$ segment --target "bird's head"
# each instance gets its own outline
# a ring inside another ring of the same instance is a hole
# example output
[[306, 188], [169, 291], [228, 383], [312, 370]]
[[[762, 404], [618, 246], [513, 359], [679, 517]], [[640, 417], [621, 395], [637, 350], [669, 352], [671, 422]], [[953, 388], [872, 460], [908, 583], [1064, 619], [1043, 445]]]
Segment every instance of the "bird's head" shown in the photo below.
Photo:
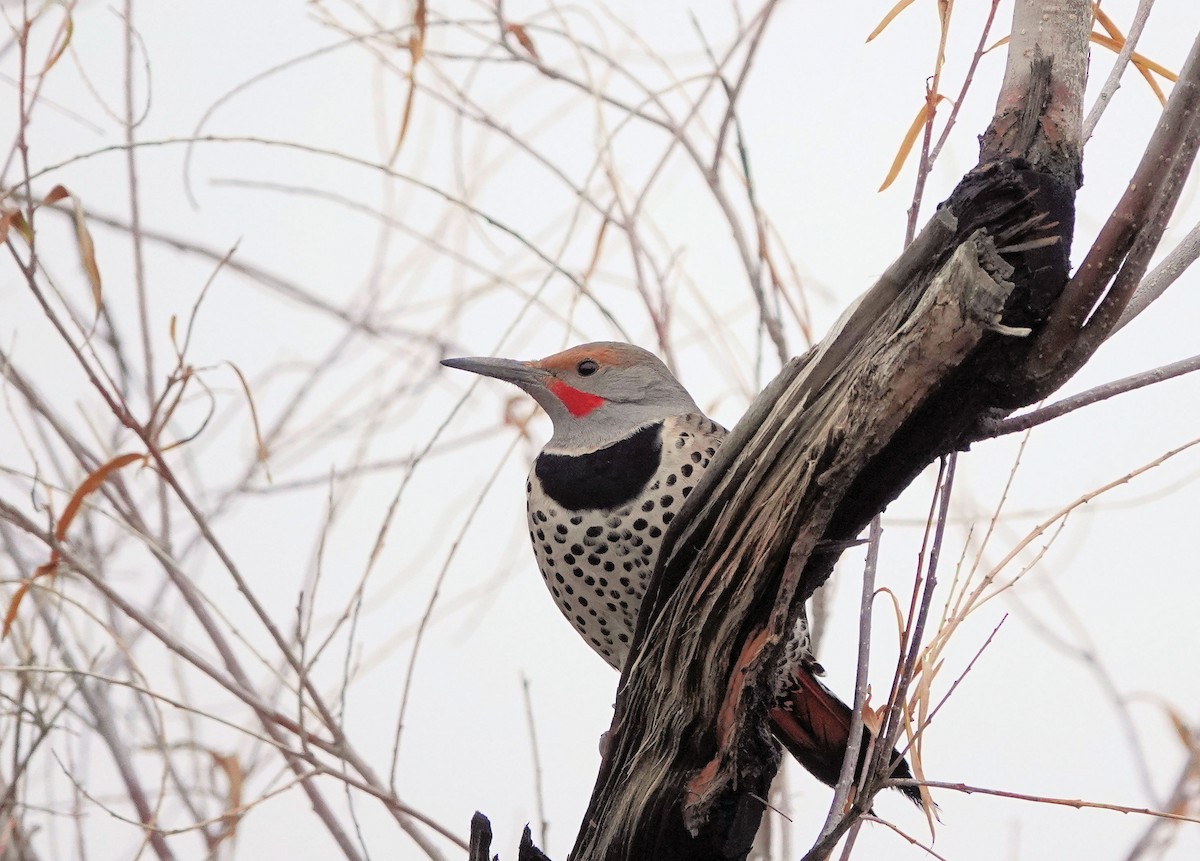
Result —
[[555, 431], [546, 449], [557, 451], [586, 451], [624, 438], [643, 426], [672, 416], [701, 412], [689, 394], [656, 355], [633, 345], [614, 342], [597, 342], [577, 346], [540, 360], [527, 361], [493, 358], [455, 358], [442, 360], [443, 365], [503, 380], [518, 386], [532, 396], [552, 419]]

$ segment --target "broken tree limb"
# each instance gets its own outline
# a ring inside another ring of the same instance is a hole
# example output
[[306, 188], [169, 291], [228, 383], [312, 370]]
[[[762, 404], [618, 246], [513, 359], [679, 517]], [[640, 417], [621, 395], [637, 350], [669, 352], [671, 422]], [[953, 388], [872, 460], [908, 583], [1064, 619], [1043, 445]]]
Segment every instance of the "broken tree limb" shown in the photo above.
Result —
[[[1021, 405], [1024, 388], [1010, 384], [1026, 364], [1029, 335], [1049, 316], [1067, 278], [1078, 164], [1078, 130], [1047, 136], [1062, 123], [1078, 125], [1082, 81], [1060, 86], [1055, 52], [1039, 51], [1023, 75], [1024, 100], [998, 106], [992, 145], [905, 254], [845, 316], [822, 345], [786, 365], [728, 437], [669, 534], [641, 612], [632, 656], [623, 675], [605, 758], [572, 859], [741, 859], [748, 852], [779, 757], [765, 724], [776, 666], [803, 601], [827, 578], [838, 553], [822, 549], [851, 538], [933, 458], [960, 445], [984, 414]], [[1088, 15], [1083, 36], [1064, 39], [1065, 49], [1085, 52]], [[1084, 55], [1062, 65], [1078, 76], [1087, 65]]]
[[724, 444], [726, 468], [705, 473], [714, 476], [703, 510], [685, 521], [673, 544], [664, 548], [664, 566], [640, 617], [637, 639], [643, 647], [626, 671], [618, 697], [609, 749], [573, 859], [723, 859], [744, 857], [756, 830], [778, 755], [765, 725], [774, 672], [794, 618], [795, 597], [808, 587], [804, 576], [848, 491], [903, 427], [936, 394], [948, 374], [988, 340], [1021, 337], [1004, 329], [1003, 312], [1015, 286], [1007, 279], [1013, 271], [996, 250], [994, 240], [979, 229], [955, 244], [957, 218], [944, 211], [928, 235], [942, 236], [935, 268], [907, 281], [890, 303], [842, 328], [855, 338], [838, 362], [823, 361], [832, 351], [816, 352], [789, 365]]

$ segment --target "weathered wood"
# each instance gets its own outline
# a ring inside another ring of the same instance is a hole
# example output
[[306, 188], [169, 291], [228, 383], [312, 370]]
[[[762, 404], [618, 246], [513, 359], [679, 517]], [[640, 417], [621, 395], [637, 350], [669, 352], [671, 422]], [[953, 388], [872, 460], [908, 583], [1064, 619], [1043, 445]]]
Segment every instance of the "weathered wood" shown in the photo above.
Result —
[[[790, 626], [805, 560], [813, 555], [850, 487], [908, 420], [939, 388], [943, 379], [998, 329], [1014, 284], [1004, 279], [1013, 271], [996, 253], [993, 240], [979, 230], [956, 245], [957, 220], [944, 213], [934, 231], [946, 244], [933, 255], [939, 265], [905, 284], [888, 284], [894, 298], [842, 328], [854, 336], [835, 363], [824, 361], [827, 351], [793, 363], [756, 404], [757, 413], [736, 428], [724, 469], [714, 473], [706, 507], [680, 529], [654, 586], [672, 600], [647, 595], [636, 640], [644, 646], [625, 673], [610, 737], [610, 749], [572, 858], [579, 859], [726, 859], [746, 856], [777, 764], [777, 751], [765, 727], [771, 679]], [[669, 711], [655, 707], [665, 700], [677, 705]]]
[[[491, 844], [493, 837], [490, 821], [485, 815], [477, 811], [473, 816], [471, 822], [468, 861], [498, 861], [498, 856], [491, 855]], [[518, 849], [518, 861], [550, 861], [550, 859], [533, 844], [530, 827], [526, 825]]]
[[473, 816], [471, 822], [468, 861], [492, 861], [491, 846], [493, 835], [490, 822], [486, 816], [477, 811]]
[[[915, 243], [852, 308], [822, 345], [785, 367], [728, 437], [669, 534], [640, 616], [632, 654], [619, 689], [609, 748], [571, 858], [577, 861], [628, 859], [742, 859], [748, 852], [779, 759], [765, 725], [772, 680], [787, 635], [805, 599], [827, 578], [837, 554], [820, 548], [853, 536], [935, 457], [960, 445], [983, 416], [1020, 405], [1028, 391], [1010, 381], [1022, 380], [1029, 333], [1045, 321], [1067, 278], [1079, 150], [1047, 146], [1036, 118], [1066, 97], [1055, 86], [1053, 63], [1041, 57], [1025, 75], [1030, 105], [1001, 136], [1007, 146], [1036, 145], [1033, 162], [993, 147], [959, 185]], [[1074, 153], [1075, 163], [1065, 171], [1061, 159]]]

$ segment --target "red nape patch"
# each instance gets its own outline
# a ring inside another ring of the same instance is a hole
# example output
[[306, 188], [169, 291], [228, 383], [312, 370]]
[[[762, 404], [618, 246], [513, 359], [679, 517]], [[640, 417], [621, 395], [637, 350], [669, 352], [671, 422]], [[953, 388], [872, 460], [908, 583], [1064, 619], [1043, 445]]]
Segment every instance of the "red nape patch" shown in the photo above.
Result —
[[580, 417], [585, 416], [605, 403], [604, 399], [598, 396], [578, 390], [557, 379], [549, 385], [550, 390], [566, 407], [573, 416]]

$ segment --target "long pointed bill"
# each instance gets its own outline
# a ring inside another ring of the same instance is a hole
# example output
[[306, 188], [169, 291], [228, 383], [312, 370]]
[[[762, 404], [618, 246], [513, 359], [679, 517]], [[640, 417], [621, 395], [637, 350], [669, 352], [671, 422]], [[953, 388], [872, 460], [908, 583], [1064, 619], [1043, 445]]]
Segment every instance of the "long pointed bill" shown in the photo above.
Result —
[[530, 363], [507, 359], [484, 357], [447, 358], [441, 361], [442, 365], [509, 382], [522, 387], [531, 386], [544, 386], [547, 372], [532, 366]]

